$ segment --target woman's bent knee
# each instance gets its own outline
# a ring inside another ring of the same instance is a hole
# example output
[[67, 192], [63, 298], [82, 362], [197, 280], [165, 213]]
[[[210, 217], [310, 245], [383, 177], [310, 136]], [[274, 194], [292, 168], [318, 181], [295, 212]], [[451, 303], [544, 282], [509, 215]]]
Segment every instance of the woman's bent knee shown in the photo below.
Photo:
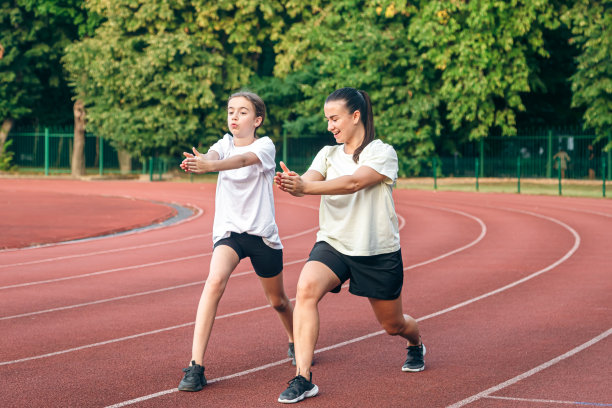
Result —
[[400, 335], [403, 333], [405, 326], [402, 322], [383, 322], [382, 325], [383, 329], [385, 330], [388, 335], [395, 336]]

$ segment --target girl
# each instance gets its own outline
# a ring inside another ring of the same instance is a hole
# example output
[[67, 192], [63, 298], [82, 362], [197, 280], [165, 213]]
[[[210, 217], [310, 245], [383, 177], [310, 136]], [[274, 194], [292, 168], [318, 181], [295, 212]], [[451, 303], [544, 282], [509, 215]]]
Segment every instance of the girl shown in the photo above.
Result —
[[193, 147], [193, 154], [187, 153], [180, 167], [187, 172], [194, 173], [219, 172], [216, 192], [213, 237], [214, 248], [210, 264], [210, 270], [197, 309], [193, 340], [191, 364], [183, 370], [185, 374], [178, 387], [182, 391], [200, 391], [206, 384], [203, 360], [215, 318], [218, 304], [231, 274], [243, 258], [249, 257], [270, 304], [277, 311], [287, 333], [289, 344], [288, 356], [293, 357], [292, 306], [284, 290], [282, 271], [283, 266], [282, 247], [274, 217], [273, 180], [275, 165], [275, 147], [269, 137], [256, 137], [256, 130], [263, 124], [265, 117], [265, 104], [259, 96], [250, 92], [238, 92], [229, 97], [227, 109], [227, 122], [231, 135], [227, 134], [212, 146], [206, 154], [201, 154]]
[[400, 247], [398, 223], [392, 196], [392, 187], [397, 179], [398, 165], [397, 155], [392, 147], [375, 138], [372, 109], [368, 93], [351, 88], [342, 88], [329, 95], [324, 106], [328, 127], [339, 145], [325, 147], [318, 153], [308, 171], [300, 177], [281, 162], [283, 173], [276, 173], [275, 182], [280, 189], [296, 196], [321, 195], [319, 219], [320, 227], [315, 244], [299, 278], [294, 316], [296, 375], [277, 401], [284, 403], [293, 403], [318, 394], [318, 388], [312, 381], [311, 364], [319, 330], [318, 304], [326, 293], [339, 291], [343, 282], [350, 280], [349, 291], [354, 295], [367, 297], [378, 320], [388, 334], [401, 336], [407, 340], [407, 356], [402, 371], [423, 371], [425, 349], [421, 342], [417, 322], [402, 312], [401, 292], [403, 280], [403, 266]]

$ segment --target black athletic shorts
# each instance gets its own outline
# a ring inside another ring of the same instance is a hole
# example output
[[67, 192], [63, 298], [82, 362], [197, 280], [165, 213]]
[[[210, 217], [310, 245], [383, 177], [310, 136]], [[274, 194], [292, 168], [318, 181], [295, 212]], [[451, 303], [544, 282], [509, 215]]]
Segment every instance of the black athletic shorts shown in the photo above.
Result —
[[275, 249], [270, 247], [264, 242], [262, 237], [243, 233], [239, 234], [232, 231], [229, 237], [220, 239], [214, 244], [214, 248], [220, 245], [225, 245], [231, 247], [236, 252], [240, 260], [248, 256], [257, 275], [264, 278], [270, 278], [275, 276], [282, 272], [283, 266], [283, 253], [282, 249]]
[[[349, 292], [358, 296], [386, 300], [392, 300], [399, 297], [403, 283], [403, 263], [401, 255], [401, 249], [395, 252], [370, 256], [350, 256], [342, 254], [326, 242], [320, 240], [314, 246], [310, 253], [308, 261], [318, 261], [330, 268], [338, 277], [342, 283], [350, 278]], [[340, 286], [331, 291], [340, 292]]]

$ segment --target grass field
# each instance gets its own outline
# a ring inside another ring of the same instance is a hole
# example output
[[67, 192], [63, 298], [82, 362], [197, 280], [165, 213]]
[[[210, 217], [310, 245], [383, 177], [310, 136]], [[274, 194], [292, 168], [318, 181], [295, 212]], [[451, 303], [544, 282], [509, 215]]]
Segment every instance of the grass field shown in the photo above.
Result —
[[[434, 188], [434, 178], [411, 178], [409, 179], [398, 179], [397, 188], [410, 189], [448, 191], [483, 192], [492, 193], [505, 193], [518, 194], [518, 186], [517, 179], [483, 178], [478, 179], [478, 191], [476, 187], [476, 178], [443, 178], [437, 180], [437, 188]], [[561, 180], [561, 195], [566, 196], [603, 198], [603, 182], [599, 180]], [[559, 195], [559, 184], [557, 179], [520, 179], [520, 194], [543, 195]], [[612, 196], [612, 182], [606, 182], [605, 198]]]

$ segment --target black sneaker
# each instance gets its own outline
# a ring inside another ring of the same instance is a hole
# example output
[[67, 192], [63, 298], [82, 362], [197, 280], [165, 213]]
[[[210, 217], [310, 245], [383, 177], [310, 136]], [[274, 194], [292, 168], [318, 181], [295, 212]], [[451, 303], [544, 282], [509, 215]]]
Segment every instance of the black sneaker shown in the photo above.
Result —
[[425, 370], [424, 357], [426, 353], [426, 347], [422, 344], [419, 346], [407, 346], [407, 357], [405, 362], [402, 368], [402, 371], [409, 372], [417, 372]]
[[318, 392], [318, 387], [311, 382], [312, 378], [312, 373], [310, 376], [310, 381], [300, 375], [297, 376], [290, 381], [289, 382], [289, 387], [279, 395], [278, 402], [283, 403], [295, 403], [300, 401], [306, 398], [315, 396]]
[[296, 364], [295, 356], [294, 343], [289, 343], [288, 345], [288, 349], [287, 353], [288, 357], [292, 358], [292, 365], [295, 366]]
[[192, 361], [190, 366], [182, 370], [185, 374], [178, 387], [178, 391], [188, 391], [192, 392], [199, 391], [208, 383], [204, 375], [204, 366], [199, 365]]

